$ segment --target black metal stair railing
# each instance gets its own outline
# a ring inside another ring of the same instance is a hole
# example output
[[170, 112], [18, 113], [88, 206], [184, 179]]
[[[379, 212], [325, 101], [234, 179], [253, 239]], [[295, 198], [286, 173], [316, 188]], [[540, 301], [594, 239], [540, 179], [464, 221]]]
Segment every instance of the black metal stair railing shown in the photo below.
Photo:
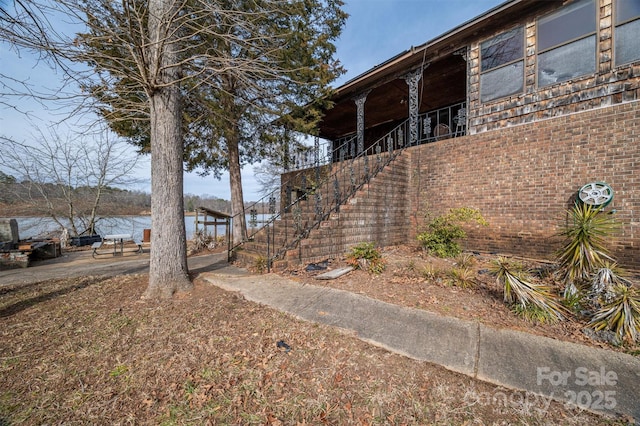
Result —
[[[334, 162], [323, 166], [316, 157], [316, 167], [300, 171], [292, 175], [288, 175], [282, 186], [249, 207], [249, 240], [260, 246], [265, 251], [268, 271], [274, 261], [284, 256], [288, 250], [295, 248], [300, 241], [305, 238], [334, 212], [339, 212], [341, 206], [385, 167], [408, 145], [408, 120], [400, 124], [363, 151], [356, 153], [355, 141], [351, 139], [331, 153]], [[285, 198], [278, 203], [278, 195]], [[259, 214], [262, 219], [258, 220]]]
[[[295, 196], [293, 187], [290, 183], [289, 185], [280, 185], [275, 189], [269, 192], [257, 201], [252, 203], [241, 213], [234, 215], [232, 219], [236, 218], [241, 214], [250, 216], [248, 222], [250, 226], [247, 233], [247, 238], [250, 242], [256, 234], [260, 232], [263, 228], [281, 217], [282, 211], [290, 211], [293, 206], [306, 198], [306, 194], [302, 193]], [[323, 157], [319, 152], [316, 146], [312, 153], [314, 157], [311, 164], [308, 160], [294, 160], [294, 167], [300, 167], [304, 165], [308, 165], [307, 169], [295, 170], [286, 174], [287, 178], [287, 182], [301, 182], [300, 185], [305, 185], [305, 181], [309, 171], [329, 164], [335, 159], [333, 152], [329, 151]], [[335, 149], [335, 152], [349, 150], [349, 147], [355, 143], [356, 136], [345, 140], [340, 146]], [[234, 245], [232, 249], [244, 244], [240, 242]], [[285, 199], [283, 204], [281, 198], [284, 193]]]

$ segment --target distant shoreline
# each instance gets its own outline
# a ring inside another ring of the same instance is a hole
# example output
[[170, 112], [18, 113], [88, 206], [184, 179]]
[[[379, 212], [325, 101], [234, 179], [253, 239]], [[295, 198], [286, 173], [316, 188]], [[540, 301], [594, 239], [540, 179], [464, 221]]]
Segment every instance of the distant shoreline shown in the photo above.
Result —
[[[0, 219], [26, 218], [31, 218], [42, 217], [42, 215], [21, 213], [22, 214], [8, 215], [3, 212], [0, 212]], [[138, 213], [134, 214], [113, 214], [102, 216], [101, 217], [117, 218], [135, 216], [151, 216], [151, 213], [148, 211]], [[196, 212], [191, 212], [185, 211], [184, 213], [185, 217], [195, 217]]]

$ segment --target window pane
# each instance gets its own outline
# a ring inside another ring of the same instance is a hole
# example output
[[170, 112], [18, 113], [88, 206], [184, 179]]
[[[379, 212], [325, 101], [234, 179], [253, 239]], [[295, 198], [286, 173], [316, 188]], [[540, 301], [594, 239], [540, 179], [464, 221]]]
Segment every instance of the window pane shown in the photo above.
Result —
[[579, 76], [594, 73], [596, 65], [595, 54], [596, 36], [591, 36], [583, 39], [538, 55], [538, 85], [542, 86], [564, 81]]
[[481, 71], [485, 71], [507, 63], [513, 61], [523, 58], [523, 26], [499, 35], [481, 44]]
[[594, 4], [594, 0], [582, 0], [577, 1], [562, 9], [546, 17], [540, 19], [538, 23], [538, 50], [542, 51], [552, 47], [578, 38], [596, 31], [596, 9]]
[[616, 0], [616, 24], [627, 21], [640, 16], [640, 0]]
[[640, 20], [636, 20], [616, 28], [615, 39], [615, 61], [616, 65], [624, 64], [640, 60], [640, 43], [637, 41], [640, 40]]
[[524, 62], [520, 61], [488, 72], [481, 75], [480, 80], [481, 91], [480, 95], [483, 102], [489, 101], [514, 94], [523, 92], [524, 84]]

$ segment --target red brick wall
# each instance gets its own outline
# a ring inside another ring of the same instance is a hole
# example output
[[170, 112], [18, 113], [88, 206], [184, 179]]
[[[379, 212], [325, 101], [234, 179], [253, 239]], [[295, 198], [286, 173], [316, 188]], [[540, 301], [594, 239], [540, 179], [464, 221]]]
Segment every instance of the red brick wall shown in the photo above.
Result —
[[[481, 133], [475, 135], [441, 141], [410, 149], [412, 191], [416, 191], [411, 198], [411, 216], [416, 225], [420, 224], [426, 210], [437, 215], [455, 207], [473, 207], [479, 209], [489, 223], [489, 227], [471, 227], [466, 245], [467, 249], [508, 253], [530, 257], [553, 258], [553, 252], [559, 248], [559, 242], [555, 235], [566, 218], [565, 209], [572, 205], [571, 199], [582, 185], [594, 181], [605, 181], [615, 190], [614, 200], [607, 209], [617, 209], [615, 215], [622, 224], [621, 235], [613, 247], [616, 258], [625, 265], [640, 269], [640, 101], [621, 104]], [[413, 235], [419, 229], [413, 226]]]

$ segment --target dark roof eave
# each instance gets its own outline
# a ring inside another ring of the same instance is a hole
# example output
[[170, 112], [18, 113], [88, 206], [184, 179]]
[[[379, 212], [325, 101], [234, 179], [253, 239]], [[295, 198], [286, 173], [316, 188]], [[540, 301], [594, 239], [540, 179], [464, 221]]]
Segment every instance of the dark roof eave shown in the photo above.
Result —
[[226, 213], [221, 212], [205, 207], [199, 206], [201, 207], [197, 207], [197, 210], [211, 216], [218, 218], [224, 219], [228, 219], [232, 218], [232, 216]]
[[463, 23], [449, 31], [423, 44], [409, 49], [395, 56], [346, 82], [341, 86], [335, 89], [334, 99], [340, 98], [350, 93], [358, 91], [361, 87], [370, 85], [371, 80], [382, 79], [394, 70], [398, 65], [403, 63], [410, 64], [413, 62], [419, 63], [421, 57], [424, 57], [427, 51], [445, 43], [455, 36], [462, 37], [466, 34], [471, 33], [479, 26], [492, 17], [518, 5], [522, 3], [531, 3], [537, 0], [507, 0], [484, 13], [474, 18]]

